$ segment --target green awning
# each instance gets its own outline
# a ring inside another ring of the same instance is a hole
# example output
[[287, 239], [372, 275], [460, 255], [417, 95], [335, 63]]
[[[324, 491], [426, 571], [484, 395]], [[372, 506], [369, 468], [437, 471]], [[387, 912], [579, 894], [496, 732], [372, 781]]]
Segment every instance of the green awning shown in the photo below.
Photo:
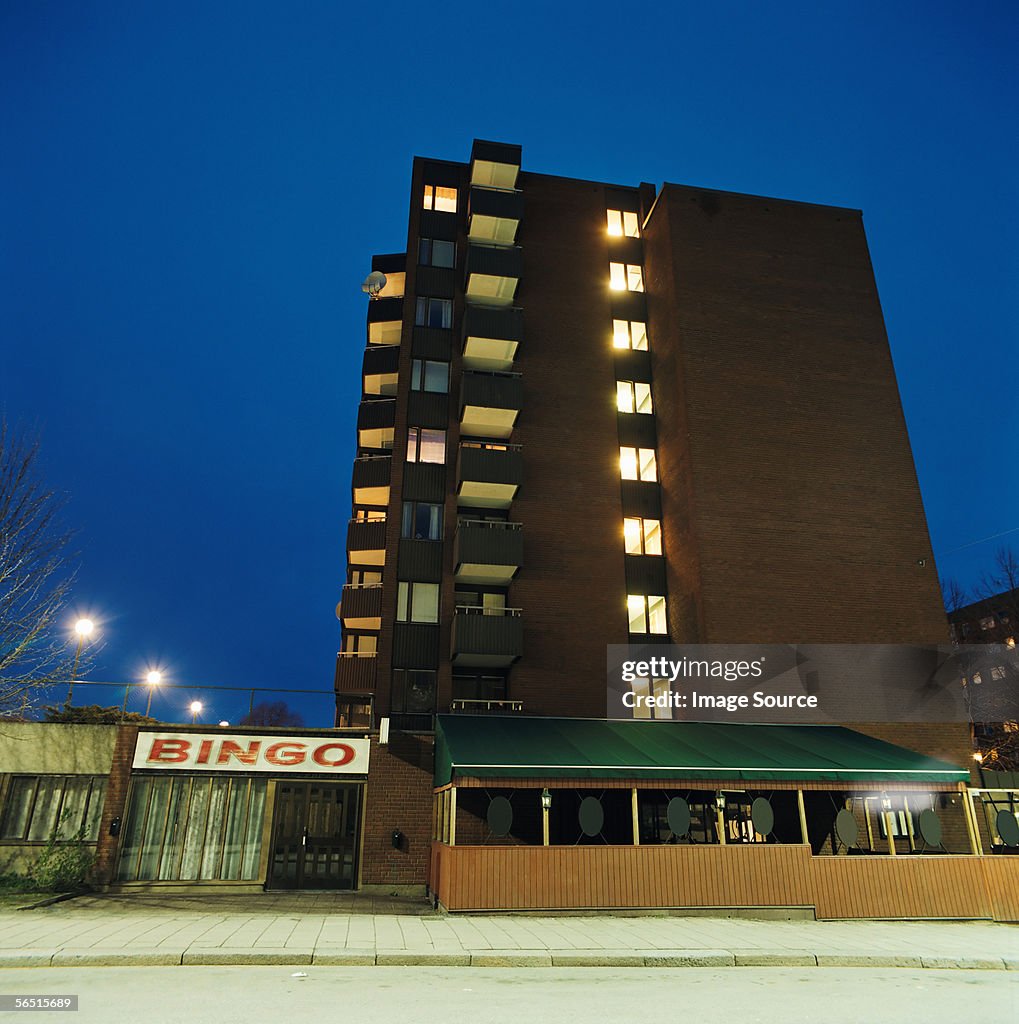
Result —
[[904, 782], [936, 783], [949, 786], [969, 779], [969, 771], [836, 725], [776, 725], [646, 721], [619, 721], [511, 716], [438, 715], [436, 731], [435, 786], [442, 786], [459, 777], [486, 778], [669, 778], [754, 781], [867, 783]]

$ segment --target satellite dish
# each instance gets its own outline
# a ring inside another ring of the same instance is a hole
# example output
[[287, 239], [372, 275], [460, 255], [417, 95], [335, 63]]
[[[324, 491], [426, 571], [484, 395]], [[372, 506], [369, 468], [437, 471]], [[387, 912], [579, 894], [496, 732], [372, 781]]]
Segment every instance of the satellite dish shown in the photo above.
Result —
[[387, 280], [386, 275], [379, 271], [372, 271], [365, 280], [362, 285], [362, 290], [368, 294], [371, 299], [376, 299], [381, 291], [386, 286]]

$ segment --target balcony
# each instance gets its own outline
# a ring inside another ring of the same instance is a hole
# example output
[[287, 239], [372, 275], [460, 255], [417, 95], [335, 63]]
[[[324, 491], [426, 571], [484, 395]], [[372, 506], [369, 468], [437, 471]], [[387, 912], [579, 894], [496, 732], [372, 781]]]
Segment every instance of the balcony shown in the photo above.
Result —
[[503, 245], [512, 245], [516, 240], [516, 235], [523, 213], [523, 194], [518, 191], [475, 186], [470, 189], [468, 209], [468, 237], [470, 241]]
[[348, 523], [346, 548], [349, 562], [356, 565], [367, 565], [380, 566], [384, 564], [386, 539], [386, 519], [372, 519], [374, 520], [352, 519]]
[[522, 374], [510, 372], [469, 371], [464, 373], [461, 386], [460, 405], [461, 435], [506, 439], [510, 437], [522, 404]]
[[361, 402], [358, 411], [357, 427], [359, 448], [374, 449], [391, 449], [393, 445], [396, 410], [396, 399], [377, 399]]
[[382, 583], [368, 584], [345, 585], [342, 590], [342, 594], [337, 614], [345, 630], [376, 630], [381, 629]]
[[461, 442], [458, 453], [457, 468], [457, 488], [458, 504], [468, 506], [484, 508], [508, 508], [514, 499], [523, 481], [523, 459], [520, 445], [473, 442]]
[[457, 666], [508, 667], [523, 655], [523, 629], [520, 609], [502, 608], [485, 608], [473, 606], [457, 606], [454, 613], [451, 637], [451, 660]]
[[515, 577], [523, 560], [523, 533], [520, 523], [499, 522], [464, 519], [458, 523], [454, 540], [454, 555], [455, 577], [458, 582], [469, 584], [505, 586]]
[[376, 687], [377, 656], [375, 652], [363, 653], [338, 652], [334, 680], [334, 687], [337, 693], [372, 693]]
[[491, 700], [467, 699], [453, 699], [450, 706], [450, 712], [455, 714], [476, 715], [493, 715], [520, 714], [523, 710], [523, 701], [501, 699]]
[[515, 188], [520, 169], [522, 150], [519, 145], [492, 142], [475, 139], [472, 148], [470, 166], [471, 184], [508, 189]]
[[468, 301], [496, 306], [511, 306], [522, 272], [522, 257], [520, 248], [471, 243], [468, 247], [466, 263], [466, 281], [465, 292]]
[[356, 506], [388, 506], [390, 493], [390, 480], [392, 459], [390, 455], [362, 456], [354, 460], [352, 478], [352, 503]]
[[396, 395], [397, 387], [400, 349], [396, 346], [366, 348], [363, 359], [362, 369], [363, 383], [363, 395], [369, 397], [391, 397]]
[[465, 369], [503, 371], [511, 369], [519, 344], [523, 338], [523, 314], [521, 309], [514, 307], [502, 308], [482, 306], [467, 306], [464, 316], [464, 337], [463, 364]]

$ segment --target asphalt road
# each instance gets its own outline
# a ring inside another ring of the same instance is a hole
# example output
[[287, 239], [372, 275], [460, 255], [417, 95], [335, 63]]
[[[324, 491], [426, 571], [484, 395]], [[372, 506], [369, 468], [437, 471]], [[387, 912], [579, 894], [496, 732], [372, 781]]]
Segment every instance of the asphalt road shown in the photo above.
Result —
[[[966, 1024], [971, 1021], [1019, 1022], [1019, 972], [992, 971], [837, 968], [731, 968], [725, 969], [671, 968], [336, 968], [304, 967], [165, 967], [8, 969], [0, 972], [0, 994], [79, 994], [80, 1012], [57, 1016], [69, 1024], [89, 1024], [117, 1020], [155, 1024], [220, 1024], [224, 1021], [321, 1020], [367, 1024], [403, 1022], [414, 1024], [521, 1024], [561, 1024], [663, 1020], [737, 1020], [742, 1024], [856, 1024], [901, 1024], [904, 1019], [933, 1024]], [[307, 977], [292, 976], [301, 969]]]

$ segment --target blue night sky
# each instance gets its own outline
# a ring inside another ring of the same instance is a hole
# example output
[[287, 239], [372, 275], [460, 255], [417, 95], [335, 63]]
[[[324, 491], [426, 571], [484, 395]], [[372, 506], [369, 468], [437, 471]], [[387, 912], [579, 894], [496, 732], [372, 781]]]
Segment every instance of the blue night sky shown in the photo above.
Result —
[[[660, 4], [441, 4], [55, 2], [6, 0], [0, 8], [0, 223], [2, 230], [0, 401], [9, 419], [40, 429], [46, 482], [69, 495], [67, 522], [79, 528], [82, 563], [74, 604], [101, 622], [104, 644], [90, 678], [129, 681], [155, 662], [186, 689], [155, 701], [154, 712], [173, 718], [186, 698], [205, 695], [211, 719], [237, 716], [236, 701], [202, 690], [203, 684], [329, 689], [339, 634], [333, 610], [342, 583], [365, 308], [360, 286], [372, 254], [404, 249], [412, 155], [467, 160], [473, 136], [523, 144], [525, 170], [627, 183], [673, 182], [862, 208], [940, 573], [972, 585], [1002, 541], [971, 543], [1019, 527], [1019, 477], [1016, 473], [1019, 278], [1017, 196], [1019, 10], [1014, 3]], [[307, 724], [330, 724], [325, 700], [303, 706]], [[87, 700], [120, 701], [93, 690]]]

